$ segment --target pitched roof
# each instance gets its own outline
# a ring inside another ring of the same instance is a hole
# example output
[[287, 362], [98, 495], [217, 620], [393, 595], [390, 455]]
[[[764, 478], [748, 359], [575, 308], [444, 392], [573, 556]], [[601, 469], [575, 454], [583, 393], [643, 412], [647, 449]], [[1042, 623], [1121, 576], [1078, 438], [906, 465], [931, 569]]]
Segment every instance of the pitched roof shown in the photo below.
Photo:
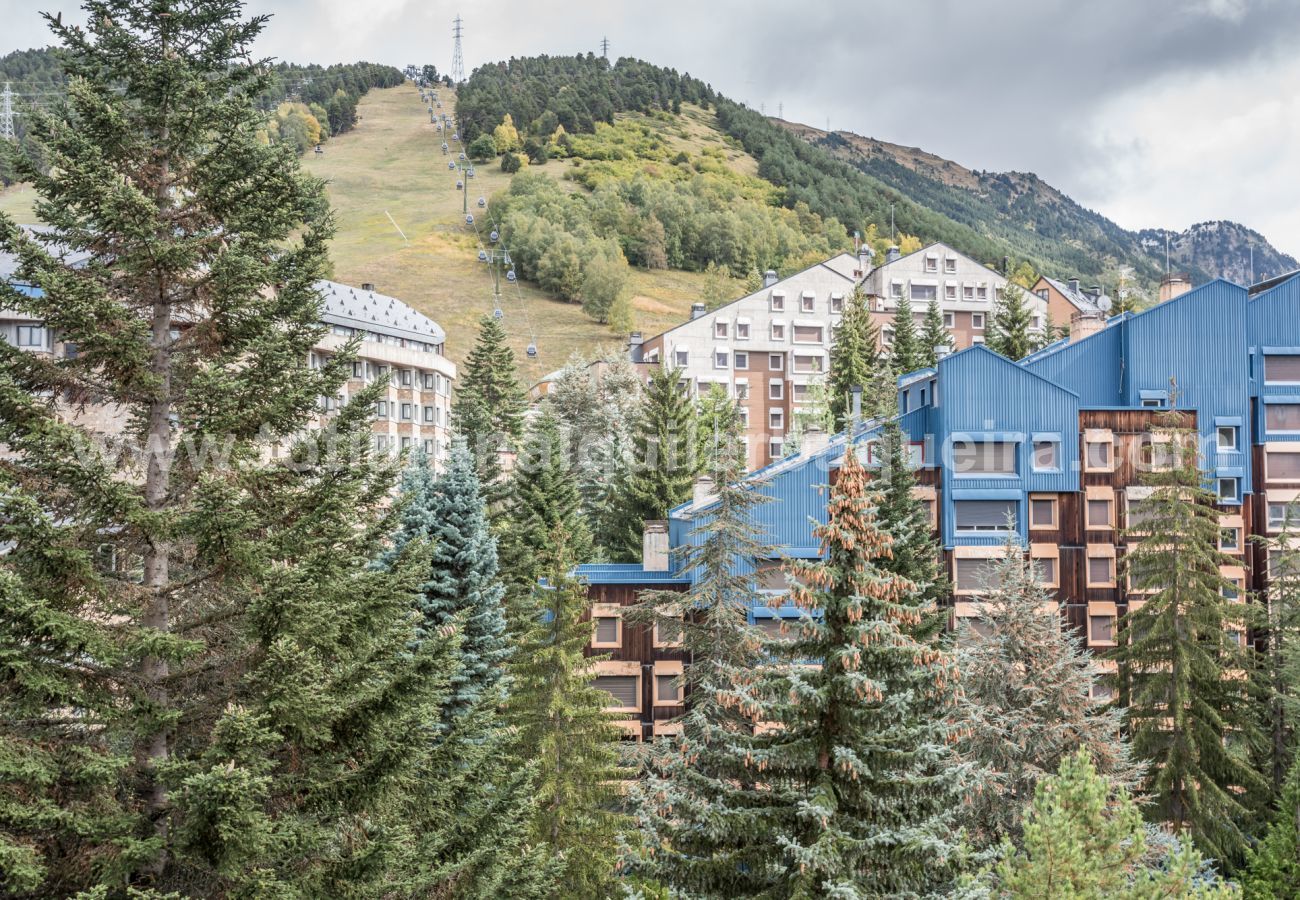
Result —
[[1100, 299], [1104, 298], [1109, 301], [1109, 297], [1103, 292], [1094, 295], [1081, 289], [1072, 289], [1068, 284], [1044, 275], [1041, 279], [1047, 282], [1070, 303], [1082, 312], [1094, 312], [1100, 309], [1099, 303]]
[[324, 280], [316, 283], [322, 299], [322, 322], [426, 343], [439, 344], [445, 343], [445, 332], [438, 324], [396, 298], [344, 284]]

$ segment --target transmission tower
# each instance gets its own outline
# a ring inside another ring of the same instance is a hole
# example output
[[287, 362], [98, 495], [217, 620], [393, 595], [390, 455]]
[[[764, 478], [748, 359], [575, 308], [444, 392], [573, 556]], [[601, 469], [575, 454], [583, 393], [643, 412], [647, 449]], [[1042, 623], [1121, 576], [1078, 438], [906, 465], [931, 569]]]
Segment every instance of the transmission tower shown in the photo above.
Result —
[[13, 94], [10, 83], [6, 82], [3, 91], [0, 95], [0, 139], [13, 140], [15, 136], [13, 101]]
[[608, 59], [608, 52], [610, 44], [608, 37], [602, 37], [601, 43], [602, 57]]
[[465, 81], [464, 65], [461, 40], [463, 32], [463, 22], [458, 13], [453, 22], [454, 49], [451, 72], [452, 83], [459, 84]]

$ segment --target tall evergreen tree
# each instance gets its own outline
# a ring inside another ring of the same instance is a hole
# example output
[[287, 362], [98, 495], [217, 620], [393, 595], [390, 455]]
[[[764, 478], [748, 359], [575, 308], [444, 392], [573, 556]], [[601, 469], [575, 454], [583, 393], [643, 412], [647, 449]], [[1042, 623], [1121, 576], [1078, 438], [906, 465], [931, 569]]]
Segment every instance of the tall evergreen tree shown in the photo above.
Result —
[[945, 352], [950, 352], [953, 347], [953, 338], [945, 326], [942, 312], [937, 299], [932, 299], [928, 305], [923, 327], [919, 337], [926, 366], [936, 366], [940, 353], [937, 348], [947, 348]]
[[516, 449], [523, 434], [523, 415], [527, 405], [526, 393], [519, 383], [514, 354], [508, 345], [506, 333], [497, 319], [485, 315], [480, 321], [479, 335], [460, 372], [452, 410], [452, 428], [457, 437], [464, 442], [476, 459], [479, 476], [483, 485], [490, 486], [497, 482], [501, 473], [499, 451]]
[[504, 588], [499, 578], [496, 540], [490, 533], [474, 461], [467, 448], [458, 442], [451, 452], [446, 472], [435, 478], [424, 451], [416, 451], [402, 478], [402, 526], [394, 541], [396, 553], [412, 540], [432, 540], [432, 559], [418, 607], [421, 618], [416, 630], [420, 640], [432, 640], [446, 626], [461, 622], [460, 669], [452, 681], [453, 692], [446, 705], [448, 716], [462, 715], [499, 681], [503, 662], [508, 655], [503, 604]]
[[852, 389], [856, 386], [868, 391], [880, 369], [879, 330], [871, 314], [866, 297], [859, 287], [848, 299], [831, 351], [830, 367], [826, 389], [833, 421], [832, 430], [837, 432], [846, 428], [852, 412]]
[[633, 431], [632, 473], [625, 485], [622, 521], [618, 538], [626, 553], [636, 558], [640, 557], [644, 521], [665, 518], [669, 509], [687, 500], [691, 494], [699, 463], [695, 455], [693, 409], [690, 401], [679, 388], [680, 373], [677, 369], [655, 368], [645, 392]]
[[1234, 562], [1219, 550], [1220, 528], [1215, 495], [1204, 487], [1206, 476], [1198, 467], [1197, 434], [1185, 428], [1180, 411], [1163, 414], [1158, 426], [1172, 449], [1169, 467], [1142, 477], [1153, 493], [1141, 503], [1141, 515], [1128, 532], [1127, 572], [1132, 594], [1145, 594], [1143, 605], [1128, 612], [1121, 622], [1121, 644], [1116, 653], [1127, 698], [1127, 723], [1136, 755], [1151, 764], [1142, 791], [1151, 798], [1150, 813], [1155, 820], [1169, 822], [1177, 833], [1188, 832], [1206, 852], [1223, 861], [1238, 858], [1247, 841], [1243, 825], [1256, 805], [1252, 800], [1267, 784], [1249, 763], [1261, 740], [1255, 718], [1249, 653], [1233, 636], [1247, 627], [1247, 604], [1227, 599], [1240, 589], [1222, 576], [1220, 567]]
[[927, 367], [927, 357], [916, 325], [911, 298], [902, 298], [898, 302], [893, 321], [894, 334], [890, 348], [890, 364], [894, 371], [900, 375]]
[[1090, 763], [1115, 785], [1132, 790], [1139, 782], [1143, 768], [1134, 762], [1122, 730], [1121, 710], [1097, 704], [1091, 690], [1100, 678], [1095, 662], [1073, 634], [1063, 628], [1053, 591], [1043, 586], [1036, 565], [1020, 545], [1008, 540], [1004, 557], [991, 567], [987, 590], [979, 596], [981, 630], [966, 627], [958, 636], [957, 667], [962, 675], [962, 696], [949, 713], [959, 755], [974, 766], [980, 789], [972, 794], [963, 810], [974, 843], [982, 848], [1020, 839], [1020, 817], [1042, 780], [1051, 776], [1080, 748], [1088, 751]]
[[737, 402], [729, 396], [723, 385], [713, 384], [698, 400], [694, 417], [694, 430], [696, 438], [696, 457], [702, 472], [709, 472], [718, 468], [718, 454], [734, 452], [729, 443], [733, 438], [729, 426], [736, 413]]
[[[638, 825], [639, 839], [624, 857], [628, 874], [694, 897], [774, 896], [779, 880], [773, 833], [777, 822], [793, 805], [793, 799], [779, 800], [780, 790], [758, 770], [755, 751], [762, 738], [756, 734], [768, 668], [761, 635], [748, 622], [747, 610], [757, 600], [752, 571], [773, 553], [755, 530], [754, 511], [766, 499], [751, 481], [743, 479], [745, 463], [737, 440], [730, 441], [733, 453], [720, 455], [711, 473], [717, 484], [716, 502], [696, 526], [695, 537], [675, 562], [678, 571], [695, 573], [688, 592], [645, 592], [637, 606], [628, 608], [628, 620], [668, 633], [676, 632], [691, 663], [681, 677], [688, 704], [680, 736], [660, 739], [652, 745], [641, 776], [633, 786], [628, 798]], [[741, 420], [735, 414], [727, 431], [738, 439]]]
[[[912, 634], [922, 623], [912, 583], [880, 566], [892, 555], [893, 537], [880, 529], [874, 513], [880, 498], [850, 445], [830, 493], [827, 522], [814, 531], [824, 548], [823, 562], [790, 564], [793, 602], [807, 610], [821, 609], [821, 619], [805, 616], [785, 651], [788, 684], [769, 709], [776, 726], [758, 756], [762, 777], [794, 790], [793, 817], [779, 823], [776, 838], [784, 863], [781, 896], [915, 896], [937, 890], [955, 875], [963, 852], [953, 821], [962, 772], [951, 765], [946, 745], [950, 733], [942, 719], [945, 696], [956, 676], [950, 657], [935, 644], [917, 640]], [[819, 666], [795, 665], [800, 660], [819, 660]]]
[[1266, 597], [1267, 623], [1267, 649], [1264, 666], [1269, 696], [1270, 766], [1274, 794], [1281, 794], [1284, 777], [1294, 755], [1296, 721], [1300, 721], [1300, 549], [1297, 545], [1300, 527], [1300, 505], [1293, 502], [1286, 505], [1281, 529], [1278, 535], [1254, 538], [1267, 560], [1268, 586]]
[[1274, 819], [1261, 839], [1247, 853], [1247, 864], [1242, 875], [1244, 894], [1248, 900], [1270, 900], [1276, 898], [1300, 896], [1300, 764], [1293, 761], [1281, 792], [1277, 798]]
[[[236, 1], [92, 0], [81, 28], [49, 18], [70, 77], [67, 108], [31, 112], [27, 122], [50, 167], [42, 171], [15, 157], [49, 231], [32, 238], [0, 215], [0, 246], [17, 257], [17, 277], [42, 287], [34, 296], [0, 285], [2, 303], [36, 318], [77, 353], [46, 357], [0, 345], [0, 439], [8, 450], [0, 485], [0, 529], [7, 549], [0, 598], [0, 881], [12, 895], [51, 896], [145, 888], [220, 896], [327, 896], [429, 891], [407, 822], [410, 810], [433, 800], [426, 726], [435, 721], [454, 661], [454, 639], [413, 650], [413, 603], [427, 554], [414, 544], [386, 570], [370, 566], [394, 524], [386, 505], [392, 474], [367, 452], [374, 389], [359, 393], [326, 432], [303, 438], [290, 457], [268, 462], [258, 433], [290, 434], [315, 419], [318, 397], [336, 395], [352, 363], [350, 349], [314, 370], [306, 358], [323, 333], [315, 282], [326, 273], [330, 220], [321, 182], [303, 174], [290, 147], [259, 143], [256, 99], [268, 84], [248, 55], [266, 17], [243, 20]], [[79, 400], [114, 405], [123, 415], [127, 453], [103, 454], [75, 404]], [[335, 445], [359, 447], [339, 460]]]
[[1034, 333], [1032, 329], [1032, 312], [1022, 288], [1010, 282], [1004, 288], [1002, 297], [997, 303], [988, 323], [985, 334], [985, 346], [1011, 360], [1020, 360], [1038, 349], [1042, 342], [1042, 336]]

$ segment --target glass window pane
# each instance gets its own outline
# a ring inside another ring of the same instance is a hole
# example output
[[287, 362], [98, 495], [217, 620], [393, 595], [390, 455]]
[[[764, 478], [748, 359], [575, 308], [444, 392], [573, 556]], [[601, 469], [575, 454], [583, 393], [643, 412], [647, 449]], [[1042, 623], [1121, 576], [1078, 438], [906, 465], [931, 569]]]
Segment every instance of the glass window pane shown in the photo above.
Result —
[[1034, 459], [1033, 464], [1036, 469], [1054, 469], [1059, 468], [1058, 457], [1058, 444], [1051, 441], [1035, 441], [1033, 449]]
[[596, 643], [609, 644], [617, 642], [618, 638], [618, 619], [615, 617], [598, 617], [596, 620]]
[[1048, 499], [1035, 499], [1030, 501], [1031, 519], [1031, 525], [1043, 527], [1055, 527], [1055, 501]]
[[1288, 355], [1290, 356], [1268, 355], [1265, 359], [1265, 382], [1284, 383], [1295, 383], [1300, 382], [1300, 356]]
[[1093, 643], [1109, 643], [1114, 641], [1114, 616], [1089, 616], [1089, 640]]
[[637, 676], [618, 676], [604, 675], [595, 677], [593, 682], [594, 686], [609, 693], [611, 698], [610, 707], [617, 708], [637, 707]]
[[1087, 505], [1087, 525], [1092, 526], [1108, 527], [1111, 522], [1111, 502], [1107, 500], [1088, 500]]
[[1090, 584], [1109, 584], [1112, 580], [1112, 560], [1108, 557], [1093, 557], [1088, 559], [1088, 580]]
[[957, 529], [969, 531], [1006, 531], [1009, 517], [1014, 528], [1016, 502], [1011, 500], [1003, 501], [968, 500], [954, 502], [954, 515]]
[[1282, 432], [1300, 431], [1300, 404], [1265, 404], [1266, 430]]
[[1300, 453], [1290, 452], [1272, 452], [1267, 454], [1267, 475], [1270, 480], [1300, 480]]
[[1016, 474], [1015, 456], [1016, 444], [1012, 442], [985, 441], [981, 442], [958, 442], [953, 449], [954, 470], [960, 474], [977, 474], [1012, 475]]

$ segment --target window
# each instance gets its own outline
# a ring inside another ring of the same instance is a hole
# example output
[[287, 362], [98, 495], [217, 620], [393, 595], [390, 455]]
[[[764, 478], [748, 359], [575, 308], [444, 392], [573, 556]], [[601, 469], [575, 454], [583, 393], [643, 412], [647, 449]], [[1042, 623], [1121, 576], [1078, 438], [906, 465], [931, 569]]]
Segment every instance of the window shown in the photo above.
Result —
[[955, 527], [958, 533], [1003, 532], [1008, 531], [1008, 524], [1014, 530], [1017, 508], [1017, 503], [1013, 500], [958, 500], [953, 503]]
[[402, 451], [406, 451], [410, 449], [412, 445], [412, 437], [402, 437], [400, 440], [400, 448]]
[[17, 346], [22, 347], [45, 347], [45, 328], [41, 326], [18, 325], [17, 330]]
[[979, 300], [988, 300], [988, 290], [986, 285], [979, 285], [976, 289], [976, 298]]
[[1059, 454], [1059, 442], [1052, 440], [1034, 440], [1033, 445], [1033, 470], [1038, 471], [1058, 471], [1060, 467]]
[[742, 351], [734, 351], [734, 369], [748, 369], [748, 352]]
[[740, 419], [740, 423], [743, 429], [748, 429], [750, 419], [748, 407], [740, 406], [737, 411]]
[[1015, 476], [1016, 472], [1016, 444], [1012, 442], [998, 441], [957, 442], [953, 449], [953, 461], [955, 474], [963, 475]]
[[785, 307], [785, 298], [783, 293], [777, 292], [772, 292], [770, 299], [770, 307], [771, 311], [784, 311]]
[[943, 314], [943, 319], [944, 327], [950, 329], [955, 328], [955, 313], [951, 312], [947, 312]]
[[355, 379], [359, 379], [363, 377], [364, 370], [364, 366], [363, 362], [354, 360], [352, 363], [352, 377]]
[[1231, 477], [1233, 478], [1221, 478], [1217, 479], [1217, 496], [1220, 503], [1235, 503], [1239, 501], [1239, 478]]
[[1029, 504], [1030, 517], [1029, 522], [1031, 529], [1054, 529], [1058, 527], [1058, 499], [1053, 498], [1031, 498]]
[[982, 558], [965, 558], [959, 557], [954, 560], [954, 583], [956, 591], [969, 593], [979, 591], [988, 587], [993, 575], [992, 566], [996, 561]]
[[1220, 453], [1235, 452], [1239, 451], [1238, 442], [1238, 428], [1235, 426], [1218, 426], [1216, 430], [1217, 440], [1217, 448]]
[[802, 312], [807, 313], [811, 313], [815, 311], [815, 295], [806, 292], [800, 296], [801, 303], [800, 307]]
[[823, 343], [824, 335], [824, 328], [819, 325], [795, 325], [793, 329], [793, 343], [810, 343], [819, 344]]
[[1226, 583], [1221, 587], [1221, 596], [1225, 599], [1231, 602], [1235, 602], [1239, 600], [1241, 596], [1241, 582], [1236, 579], [1228, 579]]
[[910, 297], [912, 301], [921, 301], [926, 302], [937, 299], [937, 287], [934, 285], [923, 285], [913, 284], [911, 287]]
[[784, 398], [784, 382], [778, 379], [769, 380], [769, 399], [779, 400]]
[[974, 285], [963, 285], [963, 299], [968, 300], [974, 300]]
[[973, 330], [981, 330], [985, 328], [985, 313], [971, 313], [971, 326]]
[[639, 679], [633, 675], [597, 675], [593, 681], [595, 687], [605, 691], [610, 695], [609, 709], [638, 709]]
[[1267, 505], [1267, 526], [1270, 531], [1280, 531], [1286, 526], [1288, 515], [1288, 503], [1276, 502], [1269, 502]]
[[1085, 471], [1111, 471], [1113, 466], [1113, 444], [1110, 438], [1104, 439], [1091, 439], [1085, 442]]
[[780, 459], [783, 455], [783, 441], [779, 439], [773, 439], [769, 441], [769, 456], [773, 459]]
[[1267, 403], [1265, 407], [1265, 426], [1267, 431], [1274, 432], [1300, 432], [1300, 403], [1294, 404], [1283, 404]]
[[769, 354], [769, 359], [768, 368], [772, 371], [782, 371], [784, 367], [784, 358], [783, 354], [776, 353], [778, 354]]
[[792, 360], [792, 371], [798, 373], [819, 373], [823, 371], [823, 360], [820, 355], [798, 354], [794, 354]]
[[682, 693], [679, 675], [663, 675], [655, 674], [655, 701], [661, 703], [675, 703], [682, 701]]
[[1086, 524], [1089, 529], [1108, 529], [1113, 527], [1112, 509], [1113, 511], [1113, 501], [1106, 499], [1087, 499], [1086, 504]]
[[769, 428], [773, 430], [783, 430], [784, 426], [783, 411], [779, 409], [774, 409], [769, 412]]
[[806, 403], [809, 399], [808, 395], [809, 385], [796, 383], [791, 385], [791, 399], [793, 403], [799, 404]]
[[[735, 391], [736, 399], [741, 400], [747, 400], [749, 397], [749, 386], [748, 382], [737, 382], [735, 386]], [[741, 368], [740, 363], [738, 358], [737, 363], [737, 368]], [[747, 369], [747, 361], [745, 366]]]
[[714, 368], [719, 369], [724, 369], [728, 368], [730, 355], [728, 351], [721, 350], [719, 351], [715, 351], [714, 358]]
[[770, 329], [772, 341], [785, 341], [785, 325], [782, 323], [773, 322]]
[[1266, 355], [1265, 360], [1265, 382], [1270, 383], [1300, 383], [1300, 355]]
[[1114, 689], [1107, 681], [1096, 681], [1091, 685], [1090, 692], [1090, 698], [1095, 701], [1102, 702], [1109, 702], [1114, 696]]
[[1135, 533], [1143, 533], [1148, 525], [1152, 514], [1150, 507], [1143, 502], [1145, 498], [1131, 495], [1135, 488], [1128, 488], [1130, 493], [1126, 499], [1127, 529]]
[[1267, 452], [1266, 457], [1266, 477], [1268, 481], [1300, 481], [1300, 452]]
[[1032, 564], [1035, 569], [1039, 583], [1046, 586], [1054, 586], [1058, 584], [1057, 575], [1057, 559], [1052, 557], [1032, 558]]
[[677, 349], [674, 354], [674, 365], [679, 368], [686, 367], [689, 362], [689, 351], [684, 349]]
[[944, 268], [946, 273], [953, 274], [957, 272], [957, 261], [955, 257], [946, 257], [944, 261]]
[[728, 335], [728, 323], [724, 321], [715, 321], [714, 326], [715, 338], [726, 339]]
[[411, 387], [413, 384], [413, 371], [406, 369], [401, 369], [399, 375], [399, 382], [401, 387]]
[[1089, 625], [1088, 644], [1093, 645], [1111, 646], [1115, 644], [1115, 627], [1116, 617], [1112, 615], [1089, 615]]
[[925, 272], [938, 272], [938, 256], [928, 255], [925, 258]]
[[682, 626], [680, 617], [657, 618], [653, 627], [653, 646], [658, 647], [672, 647], [681, 646], [682, 638]]
[[377, 418], [388, 418], [388, 405], [387, 401], [380, 400], [382, 401], [377, 401], [376, 406], [375, 414]]
[[1230, 553], [1240, 552], [1241, 548], [1241, 529], [1235, 526], [1222, 528], [1220, 534], [1219, 548], [1221, 552]]
[[435, 407], [431, 406], [423, 406], [423, 421], [426, 423], [433, 423], [435, 419]]
[[400, 406], [400, 418], [404, 421], [410, 421], [413, 415], [413, 405], [409, 403], [402, 403]]
[[593, 632], [592, 647], [619, 647], [621, 643], [621, 618], [613, 615], [594, 615], [593, 620]]
[[737, 321], [735, 328], [735, 338], [738, 340], [748, 340], [750, 337], [750, 324], [747, 322], [741, 322]]
[[950, 300], [957, 300], [957, 285], [953, 284], [947, 284], [945, 287], [945, 299]]
[[841, 294], [831, 294], [830, 299], [830, 310], [832, 314], [839, 314], [843, 312], [844, 304], [844, 296]]
[[422, 374], [422, 385], [425, 390], [431, 390], [435, 388], [437, 379], [435, 373], [429, 373], [427, 372]]
[[1102, 587], [1114, 587], [1114, 558], [1107, 556], [1090, 556], [1087, 561], [1087, 586]]
[[891, 283], [891, 289], [890, 294], [891, 298], [897, 300], [902, 299], [903, 295], [903, 284], [898, 281]]

